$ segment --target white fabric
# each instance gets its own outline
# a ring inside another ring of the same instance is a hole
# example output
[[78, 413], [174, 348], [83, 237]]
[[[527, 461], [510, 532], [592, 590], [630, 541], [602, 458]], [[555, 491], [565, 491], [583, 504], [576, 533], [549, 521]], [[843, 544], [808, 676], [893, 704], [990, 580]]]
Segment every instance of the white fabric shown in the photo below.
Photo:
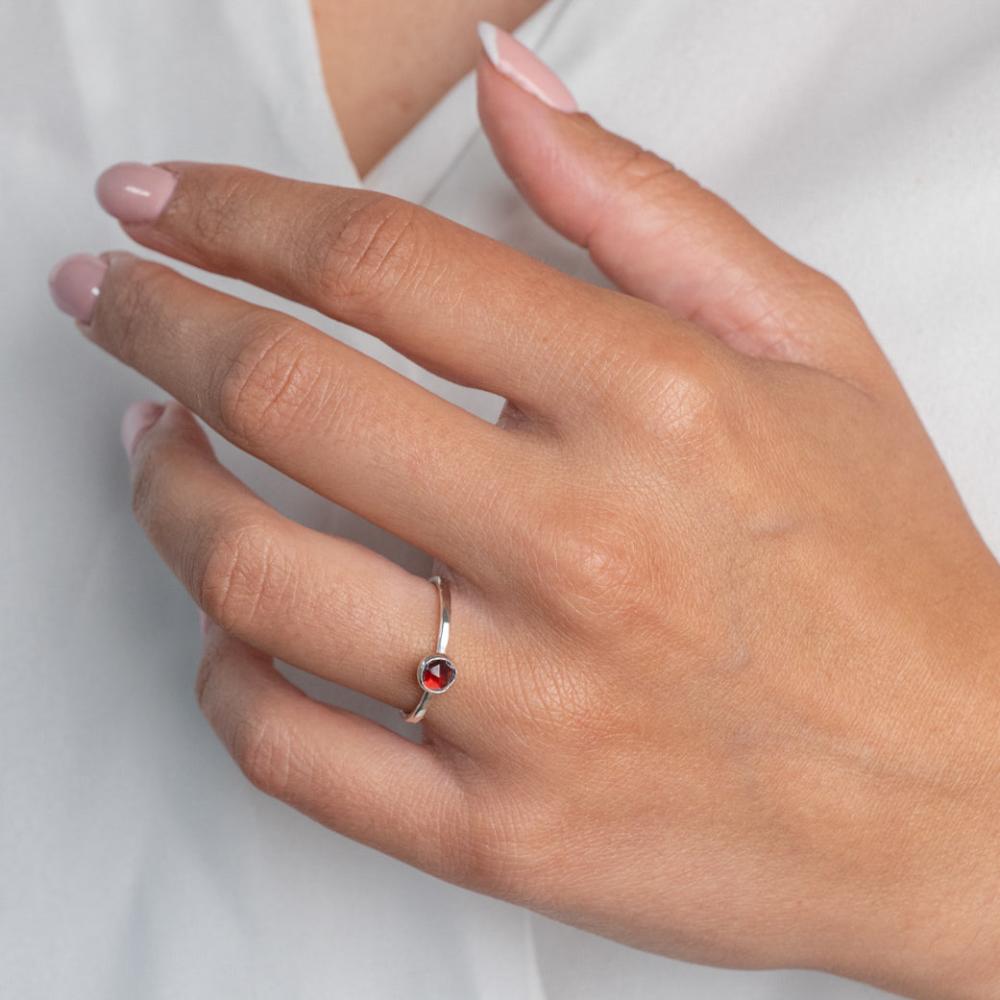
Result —
[[[199, 642], [194, 610], [129, 516], [125, 461], [116, 434], [125, 403], [158, 392], [87, 344], [48, 303], [44, 280], [50, 264], [67, 252], [123, 245], [123, 238], [90, 198], [91, 179], [111, 161], [175, 157], [243, 163], [298, 177], [352, 184], [356, 179], [326, 101], [306, 3], [259, 0], [38, 0], [0, 6], [0, 211], [5, 363], [0, 371], [2, 533], [0, 720], [0, 994], [25, 1000], [241, 997], [471, 1000], [864, 998], [877, 991], [808, 972], [750, 973], [703, 969], [636, 952], [442, 883], [329, 832], [256, 792], [239, 775], [198, 715], [191, 692]], [[566, 0], [546, 6], [522, 31], [596, 117], [661, 152], [734, 202], [772, 237], [846, 283], [894, 360], [988, 541], [1000, 543], [1000, 413], [991, 405], [1000, 357], [1000, 185], [996, 95], [1000, 90], [1000, 9], [990, 0], [839, 2], [828, 0]], [[533, 219], [493, 161], [475, 118], [472, 82], [461, 82], [370, 178], [368, 184], [401, 193], [580, 274], [593, 274], [585, 259]], [[426, 566], [417, 555], [227, 447], [224, 459], [284, 511], [309, 523], [352, 533], [417, 570]], [[399, 360], [399, 367], [485, 414], [496, 413], [495, 398], [442, 385]], [[321, 321], [321, 326], [387, 360], [393, 355], [369, 336]], [[395, 726], [393, 713], [340, 690], [333, 698]]]

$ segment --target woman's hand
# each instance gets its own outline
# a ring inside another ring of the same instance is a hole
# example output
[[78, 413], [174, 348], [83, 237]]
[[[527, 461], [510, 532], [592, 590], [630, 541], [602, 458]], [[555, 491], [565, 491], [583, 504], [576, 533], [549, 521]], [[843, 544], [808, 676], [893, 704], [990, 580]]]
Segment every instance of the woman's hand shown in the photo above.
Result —
[[730, 207], [673, 168], [578, 115], [548, 108], [483, 62], [479, 68], [481, 115], [501, 162], [542, 216], [588, 250], [627, 295], [580, 282], [415, 206], [376, 194], [293, 182], [233, 167], [186, 164], [105, 175], [101, 194], [137, 242], [213, 272], [239, 277], [371, 332], [433, 372], [507, 397], [499, 426], [492, 426], [301, 322], [203, 287], [165, 267], [124, 254], [68, 263], [55, 276], [56, 293], [98, 345], [148, 376], [237, 445], [437, 557], [452, 585], [454, 689], [432, 703], [420, 746], [355, 715], [310, 700], [273, 669], [273, 656], [407, 710], [418, 696], [413, 666], [434, 644], [435, 588], [357, 544], [308, 530], [279, 516], [217, 464], [205, 435], [182, 405], [139, 407], [126, 420], [137, 518], [211, 620], [198, 689], [206, 715], [252, 782], [335, 829], [442, 877], [642, 948], [696, 961], [748, 967], [803, 966], [829, 970], [934, 1000], [1000, 995], [999, 574], [892, 371], [842, 288], [770, 243]]

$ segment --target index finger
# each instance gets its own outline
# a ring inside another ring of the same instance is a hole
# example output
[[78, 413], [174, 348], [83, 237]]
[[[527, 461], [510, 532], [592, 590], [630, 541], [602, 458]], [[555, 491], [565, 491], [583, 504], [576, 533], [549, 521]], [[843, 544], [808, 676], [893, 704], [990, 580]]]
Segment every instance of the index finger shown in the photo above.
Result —
[[98, 199], [139, 243], [207, 270], [242, 279], [372, 333], [426, 368], [459, 383], [505, 395], [526, 412], [567, 408], [565, 371], [584, 370], [607, 339], [607, 317], [618, 309], [615, 326], [621, 329], [621, 310], [633, 308], [626, 297], [572, 278], [502, 244], [408, 202], [375, 192], [295, 181], [239, 167], [174, 162], [161, 168], [123, 163], [104, 172], [98, 183]]

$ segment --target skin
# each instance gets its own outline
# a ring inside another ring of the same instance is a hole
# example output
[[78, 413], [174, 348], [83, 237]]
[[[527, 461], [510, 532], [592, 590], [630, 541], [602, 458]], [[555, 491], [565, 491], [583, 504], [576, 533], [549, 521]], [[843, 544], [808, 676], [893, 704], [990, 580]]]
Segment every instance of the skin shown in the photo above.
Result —
[[486, 20], [510, 31], [541, 7], [543, 0], [421, 0], [418, 5], [409, 0], [310, 0], [326, 87], [351, 156], [362, 177], [417, 123], [457, 80], [473, 69], [479, 50], [475, 29], [477, 21]]
[[[176, 163], [177, 191], [157, 222], [125, 227], [138, 243], [216, 273], [236, 276], [371, 332], [432, 371], [507, 397], [499, 425], [488, 424], [299, 321], [206, 288], [162, 265], [114, 253], [87, 336], [174, 396], [132, 447], [133, 509], [154, 544], [209, 617], [197, 697], [220, 738], [253, 784], [336, 830], [443, 878], [653, 952], [722, 966], [819, 968], [928, 1000], [1000, 997], [1000, 634], [1000, 568], [979, 536], [893, 371], [843, 288], [775, 246], [729, 206], [674, 168], [581, 115], [552, 111], [479, 61], [480, 116], [501, 163], [543, 218], [587, 249], [622, 292], [587, 285], [418, 207], [368, 191], [309, 185], [226, 166]], [[219, 465], [192, 411], [238, 446], [431, 554], [452, 583], [456, 686], [431, 704], [421, 744], [306, 696], [274, 669], [272, 656], [406, 710], [416, 701], [414, 665], [426, 651], [437, 608], [434, 586], [360, 546], [286, 521]]]

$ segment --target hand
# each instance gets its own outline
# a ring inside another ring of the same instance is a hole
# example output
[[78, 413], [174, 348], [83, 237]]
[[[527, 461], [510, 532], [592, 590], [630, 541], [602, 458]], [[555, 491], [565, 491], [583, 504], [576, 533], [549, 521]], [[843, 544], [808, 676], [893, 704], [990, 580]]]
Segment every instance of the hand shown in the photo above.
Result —
[[[298, 183], [237, 168], [183, 163], [142, 175], [163, 211], [130, 208], [121, 168], [103, 178], [103, 194], [137, 242], [213, 272], [236, 276], [367, 330], [439, 375], [501, 394], [509, 401], [494, 427], [301, 322], [203, 287], [165, 267], [122, 254], [64, 266], [55, 285], [95, 343], [156, 381], [181, 403], [133, 409], [126, 424], [138, 521], [211, 620], [198, 689], [204, 712], [252, 782], [335, 829], [442, 877], [645, 949], [709, 964], [821, 968], [934, 1000], [1000, 995], [1000, 795], [998, 747], [1000, 576], [893, 373], [843, 289], [774, 246], [731, 208], [659, 159], [602, 130], [588, 117], [547, 108], [483, 63], [479, 70], [481, 116], [501, 162], [542, 217], [588, 250], [627, 295], [575, 280], [415, 206], [373, 193]], [[205, 436], [184, 406], [245, 450], [435, 556], [451, 580], [456, 686], [431, 705], [420, 746], [353, 714], [312, 701], [274, 670], [273, 656], [407, 710], [417, 699], [414, 665], [432, 646], [437, 609], [435, 588], [361, 546], [289, 523], [217, 464]], [[90, 316], [89, 286], [101, 287]]]

